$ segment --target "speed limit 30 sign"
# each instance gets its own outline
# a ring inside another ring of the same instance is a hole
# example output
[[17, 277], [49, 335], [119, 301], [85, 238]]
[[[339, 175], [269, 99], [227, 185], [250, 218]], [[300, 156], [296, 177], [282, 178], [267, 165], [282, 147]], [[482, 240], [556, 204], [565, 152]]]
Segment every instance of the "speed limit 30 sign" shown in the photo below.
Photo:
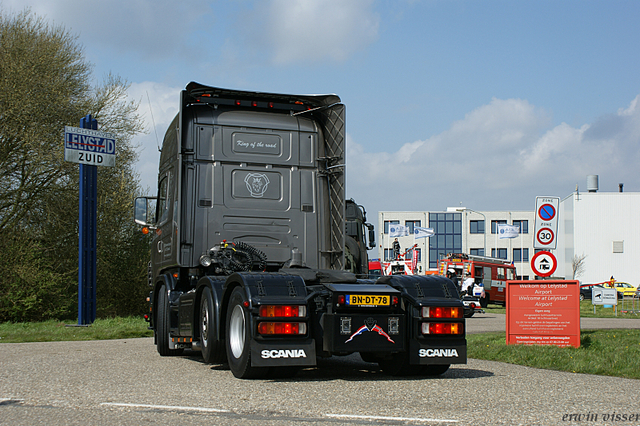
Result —
[[546, 247], [547, 247], [555, 241], [555, 235], [553, 230], [545, 227], [538, 230], [536, 234], [536, 239], [537, 243]]

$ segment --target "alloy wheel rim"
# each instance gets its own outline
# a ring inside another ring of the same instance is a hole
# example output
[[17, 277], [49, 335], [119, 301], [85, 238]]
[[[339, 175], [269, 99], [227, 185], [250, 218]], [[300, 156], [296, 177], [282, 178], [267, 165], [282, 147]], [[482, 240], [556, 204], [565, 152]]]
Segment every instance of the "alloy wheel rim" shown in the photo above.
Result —
[[231, 352], [235, 358], [241, 358], [244, 349], [245, 335], [245, 322], [244, 311], [240, 305], [236, 305], [233, 309], [230, 321], [230, 331], [229, 340]]

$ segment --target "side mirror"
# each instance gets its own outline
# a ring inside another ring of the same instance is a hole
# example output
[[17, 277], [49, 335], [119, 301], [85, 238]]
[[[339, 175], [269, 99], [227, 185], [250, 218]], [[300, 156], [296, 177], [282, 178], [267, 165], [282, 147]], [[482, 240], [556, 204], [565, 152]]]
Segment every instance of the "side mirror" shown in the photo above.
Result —
[[369, 246], [370, 248], [374, 248], [376, 244], [375, 243], [375, 235], [374, 226], [370, 224], [364, 224], [367, 226], [369, 233]]
[[151, 226], [155, 224], [155, 213], [156, 197], [136, 197], [134, 204], [134, 221], [138, 224], [144, 226]]

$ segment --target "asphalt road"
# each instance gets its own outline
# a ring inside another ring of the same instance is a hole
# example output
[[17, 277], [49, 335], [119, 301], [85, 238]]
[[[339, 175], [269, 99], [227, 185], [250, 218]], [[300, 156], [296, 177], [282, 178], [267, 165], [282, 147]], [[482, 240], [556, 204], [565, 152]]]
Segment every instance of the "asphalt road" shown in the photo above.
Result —
[[[479, 333], [495, 331], [499, 331], [506, 332], [506, 314], [485, 313], [487, 314], [476, 314], [471, 318], [466, 320], [467, 330], [467, 334], [474, 333]], [[640, 328], [640, 315], [636, 318], [581, 318], [581, 329], [613, 329]]]
[[[376, 365], [362, 362], [358, 355], [322, 361], [321, 368], [304, 370], [292, 379], [246, 381], [236, 379], [223, 367], [203, 364], [196, 354], [172, 358], [158, 356], [151, 338], [105, 341], [0, 344], [0, 425], [134, 425], [149, 424], [178, 425], [191, 424], [214, 425], [383, 425], [408, 424], [431, 425], [553, 425], [557, 424], [640, 425], [640, 381], [627, 379], [548, 371], [501, 363], [470, 359], [467, 365], [454, 366], [441, 377], [392, 378], [381, 373]], [[492, 321], [498, 328], [502, 315], [480, 314], [468, 321], [469, 330], [485, 327]], [[582, 421], [569, 421], [568, 415], [580, 415]]]

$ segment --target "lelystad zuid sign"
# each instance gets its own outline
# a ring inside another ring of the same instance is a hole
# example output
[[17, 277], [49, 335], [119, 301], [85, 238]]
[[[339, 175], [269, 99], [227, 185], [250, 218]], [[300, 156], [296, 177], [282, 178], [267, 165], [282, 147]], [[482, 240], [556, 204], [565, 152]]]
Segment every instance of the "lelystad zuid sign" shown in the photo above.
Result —
[[65, 161], [89, 165], [115, 167], [115, 138], [112, 134], [100, 131], [69, 126], [65, 126]]

